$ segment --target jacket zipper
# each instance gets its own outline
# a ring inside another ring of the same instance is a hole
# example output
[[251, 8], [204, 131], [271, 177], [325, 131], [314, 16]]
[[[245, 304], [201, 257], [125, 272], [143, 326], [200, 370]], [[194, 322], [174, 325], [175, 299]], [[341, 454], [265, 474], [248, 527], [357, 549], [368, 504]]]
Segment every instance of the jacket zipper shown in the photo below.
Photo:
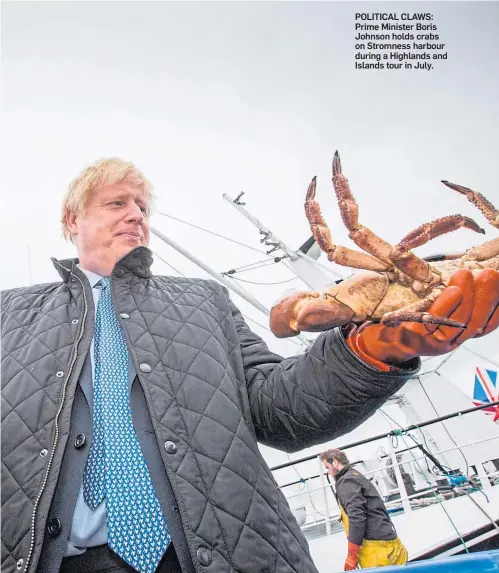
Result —
[[71, 376], [75, 364], [78, 357], [78, 348], [84, 333], [87, 313], [87, 300], [84, 283], [75, 274], [71, 275], [78, 280], [82, 287], [84, 305], [82, 325], [79, 336], [76, 342], [76, 347], [72, 362], [71, 362], [68, 374], [63, 385], [61, 402], [55, 418], [55, 436], [53, 445], [42, 485], [37, 497], [33, 510], [31, 524], [31, 531], [30, 546], [23, 573], [27, 573], [32, 555], [35, 541], [35, 532], [36, 516], [39, 503], [45, 489], [59, 437], [59, 417], [65, 401], [67, 385]]

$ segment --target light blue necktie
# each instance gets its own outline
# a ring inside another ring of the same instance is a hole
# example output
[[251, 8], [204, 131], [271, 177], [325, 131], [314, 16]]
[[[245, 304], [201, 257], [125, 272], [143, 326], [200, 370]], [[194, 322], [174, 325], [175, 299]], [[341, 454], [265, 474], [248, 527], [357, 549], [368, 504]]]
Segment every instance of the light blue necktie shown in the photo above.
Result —
[[142, 451], [133, 426], [128, 387], [128, 350], [113, 306], [108, 277], [100, 280], [102, 290], [97, 308], [94, 342], [94, 358], [95, 362], [93, 412], [93, 437], [83, 481], [83, 493], [86, 504], [93, 510], [106, 498], [106, 508], [109, 546], [129, 564], [142, 573], [154, 573], [170, 542], [170, 535], [152, 484]]

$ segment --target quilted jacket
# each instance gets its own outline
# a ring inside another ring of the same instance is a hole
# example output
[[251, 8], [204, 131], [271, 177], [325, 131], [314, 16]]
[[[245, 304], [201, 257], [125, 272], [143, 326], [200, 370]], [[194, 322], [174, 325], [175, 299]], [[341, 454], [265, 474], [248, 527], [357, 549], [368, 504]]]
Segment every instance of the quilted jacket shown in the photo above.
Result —
[[[257, 441], [290, 453], [344, 435], [369, 417], [421, 367], [418, 359], [410, 363], [398, 374], [381, 373], [364, 364], [349, 350], [338, 328], [321, 334], [305, 354], [285, 359], [269, 350], [265, 343], [249, 329], [225, 288], [210, 280], [151, 276], [151, 251], [139, 246], [116, 263], [111, 280], [112, 298], [148, 405], [165, 467], [177, 500], [186, 537], [196, 570], [205, 573], [317, 573], [306, 541], [257, 446]], [[46, 524], [68, 436], [69, 421], [78, 378], [93, 336], [94, 308], [90, 286], [74, 260], [53, 261], [63, 281], [2, 292], [2, 572], [36, 572]], [[199, 548], [207, 548], [211, 557], [202, 565], [195, 556]], [[176, 445], [175, 456], [165, 452], [165, 441]]]

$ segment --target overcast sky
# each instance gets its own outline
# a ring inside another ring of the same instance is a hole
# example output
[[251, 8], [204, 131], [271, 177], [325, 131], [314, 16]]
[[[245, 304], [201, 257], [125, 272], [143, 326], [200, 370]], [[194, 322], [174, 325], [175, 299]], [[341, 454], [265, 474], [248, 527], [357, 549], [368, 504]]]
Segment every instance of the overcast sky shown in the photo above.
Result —
[[[318, 175], [318, 197], [337, 243], [352, 246], [340, 218], [330, 181], [332, 152], [337, 148], [359, 205], [361, 221], [393, 243], [425, 221], [457, 211], [477, 219], [491, 238], [498, 234], [466, 200], [438, 182], [444, 178], [477, 188], [499, 205], [497, 158], [499, 154], [499, 2], [366, 2], [2, 2], [2, 208], [0, 213], [1, 289], [58, 279], [49, 257], [75, 256], [73, 247], [61, 239], [59, 221], [60, 200], [68, 184], [84, 165], [102, 156], [116, 155], [135, 162], [156, 185], [159, 210], [261, 249], [257, 230], [221, 198], [224, 192], [233, 197], [244, 190], [248, 209], [294, 249], [311, 235], [302, 207], [310, 177]], [[436, 62], [434, 70], [371, 71], [354, 69], [354, 14], [361, 12], [431, 12], [449, 59]], [[214, 238], [158, 214], [152, 223], [221, 272], [267, 258], [262, 254]], [[419, 249], [421, 253], [468, 248], [483, 238], [463, 229]], [[150, 247], [184, 275], [207, 275], [153, 236]], [[275, 266], [239, 276], [254, 282], [278, 282], [293, 277], [288, 270]], [[245, 283], [267, 306], [285, 289], [302, 284], [296, 281], [262, 287]], [[274, 348], [285, 353], [296, 347], [267, 336]], [[158, 258], [152, 269], [158, 274], [176, 274]], [[248, 315], [264, 323], [265, 317], [241, 303]]]

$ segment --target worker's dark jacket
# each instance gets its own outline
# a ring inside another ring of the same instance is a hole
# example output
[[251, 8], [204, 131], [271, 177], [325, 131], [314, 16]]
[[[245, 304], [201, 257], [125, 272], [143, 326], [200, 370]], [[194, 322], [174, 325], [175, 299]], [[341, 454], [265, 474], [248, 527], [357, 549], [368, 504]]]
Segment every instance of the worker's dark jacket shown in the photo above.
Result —
[[348, 517], [349, 527], [348, 540], [358, 545], [362, 544], [363, 540], [394, 540], [397, 536], [396, 531], [389, 517], [384, 504], [375, 487], [365, 476], [350, 466], [346, 466], [336, 475], [336, 495], [339, 503]]
[[[112, 299], [137, 376], [132, 388], [131, 407], [144, 453], [184, 572], [211, 573], [317, 573], [307, 543], [256, 442], [290, 452], [323, 443], [352, 430], [368, 418], [420, 368], [420, 360], [413, 360], [397, 373], [380, 372], [363, 363], [348, 347], [339, 328], [320, 334], [305, 354], [284, 358], [270, 351], [264, 341], [252, 332], [224, 289], [216, 281], [151, 275], [151, 251], [139, 246], [117, 263], [111, 277]], [[46, 573], [56, 565], [65, 546], [91, 440], [91, 422], [80, 388], [94, 332], [94, 306], [90, 284], [74, 260], [54, 261], [63, 281], [2, 292], [2, 573]], [[86, 447], [79, 447], [78, 432], [87, 435]]]

